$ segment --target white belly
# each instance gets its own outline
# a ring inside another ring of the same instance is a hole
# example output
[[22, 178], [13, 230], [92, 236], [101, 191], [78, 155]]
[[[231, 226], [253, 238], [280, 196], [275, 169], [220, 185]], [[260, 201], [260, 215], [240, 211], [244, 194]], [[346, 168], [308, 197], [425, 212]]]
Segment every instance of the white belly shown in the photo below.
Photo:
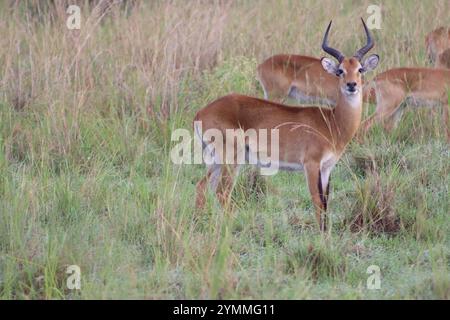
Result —
[[300, 163], [293, 163], [282, 161], [270, 161], [270, 164], [264, 164], [260, 162], [257, 163], [257, 166], [260, 167], [265, 168], [270, 166], [274, 168], [278, 168], [279, 170], [288, 171], [302, 171], [304, 166]]

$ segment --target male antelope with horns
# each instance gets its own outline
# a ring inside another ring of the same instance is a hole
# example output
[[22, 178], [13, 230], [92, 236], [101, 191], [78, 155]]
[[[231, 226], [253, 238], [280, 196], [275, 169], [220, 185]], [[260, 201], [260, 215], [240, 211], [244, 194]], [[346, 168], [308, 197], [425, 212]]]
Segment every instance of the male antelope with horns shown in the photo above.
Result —
[[[326, 57], [321, 60], [322, 67], [329, 73], [339, 78], [337, 103], [334, 109], [322, 108], [315, 106], [296, 108], [252, 97], [234, 94], [222, 97], [198, 111], [194, 119], [194, 129], [203, 146], [204, 151], [208, 152], [215, 160], [208, 168], [207, 175], [197, 183], [196, 207], [204, 207], [206, 189], [209, 185], [224, 206], [228, 205], [239, 165], [224, 165], [224, 154], [215, 148], [215, 144], [227, 145], [227, 141], [220, 141], [205, 138], [202, 133], [211, 128], [222, 132], [225, 140], [225, 131], [228, 129], [257, 130], [279, 129], [279, 168], [289, 170], [304, 170], [315, 209], [316, 218], [321, 230], [326, 230], [326, 217], [321, 213], [326, 211], [329, 191], [329, 183], [331, 171], [343, 153], [345, 148], [357, 131], [361, 121], [362, 103], [362, 74], [375, 68], [379, 60], [378, 55], [371, 55], [363, 63], [363, 58], [374, 45], [370, 32], [361, 18], [367, 39], [367, 44], [356, 52], [352, 58], [345, 57], [340, 51], [328, 46], [328, 38], [331, 22], [326, 30], [322, 45], [323, 50], [335, 58], [337, 62]], [[256, 151], [245, 147], [249, 153]], [[197, 126], [200, 121], [202, 129]]]

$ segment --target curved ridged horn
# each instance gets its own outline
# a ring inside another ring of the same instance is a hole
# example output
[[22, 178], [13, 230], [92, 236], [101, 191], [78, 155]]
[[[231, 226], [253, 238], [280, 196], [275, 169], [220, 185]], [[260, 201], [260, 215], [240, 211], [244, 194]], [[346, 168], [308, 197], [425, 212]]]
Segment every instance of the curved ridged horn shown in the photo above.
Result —
[[330, 22], [325, 33], [322, 44], [322, 48], [323, 50], [337, 59], [339, 63], [344, 59], [344, 55], [339, 51], [335, 49], [328, 46], [328, 35], [332, 22], [331, 20]]
[[357, 58], [360, 62], [366, 53], [373, 48], [374, 44], [373, 40], [371, 36], [370, 32], [367, 27], [363, 19], [361, 18], [365, 31], [367, 39], [367, 44], [356, 52], [354, 56], [356, 58]]

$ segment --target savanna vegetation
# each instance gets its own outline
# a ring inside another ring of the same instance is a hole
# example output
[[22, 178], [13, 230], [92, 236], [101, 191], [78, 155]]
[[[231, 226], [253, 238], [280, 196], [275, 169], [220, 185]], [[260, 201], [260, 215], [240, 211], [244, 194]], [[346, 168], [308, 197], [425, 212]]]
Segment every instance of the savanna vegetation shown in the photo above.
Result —
[[[424, 43], [425, 34], [440, 25], [450, 25], [450, 4], [447, 0], [431, 1], [319, 1], [257, 0], [227, 1], [29, 1], [0, 1], [0, 297], [4, 299], [176, 298], [349, 299], [389, 299], [393, 298], [450, 299], [449, 185], [450, 153], [439, 109], [415, 109], [407, 111], [398, 128], [389, 134], [376, 125], [362, 141], [353, 141], [333, 173], [329, 212], [333, 224], [327, 234], [321, 234], [315, 225], [312, 205], [303, 175], [283, 172], [257, 183], [253, 189], [242, 174], [233, 193], [233, 210], [222, 210], [211, 195], [206, 212], [198, 213], [194, 208], [195, 184], [205, 172], [202, 165], [175, 165], [170, 161], [171, 133], [175, 128], [191, 128], [194, 112], [218, 97], [233, 92], [262, 97], [262, 91], [254, 76], [257, 64], [277, 52], [322, 56], [320, 45], [324, 29], [331, 18], [334, 22], [330, 41], [348, 55], [364, 41], [359, 16], [366, 17], [369, 4], [382, 6], [381, 30], [372, 30], [381, 60], [377, 73], [397, 66], [428, 66]], [[66, 26], [68, 3], [77, 3], [81, 9], [81, 30], [69, 30]], [[81, 290], [68, 290], [66, 268], [77, 264], [81, 270]], [[377, 291], [366, 288], [368, 266], [380, 266], [381, 286]], [[375, 106], [366, 105], [365, 117]]]

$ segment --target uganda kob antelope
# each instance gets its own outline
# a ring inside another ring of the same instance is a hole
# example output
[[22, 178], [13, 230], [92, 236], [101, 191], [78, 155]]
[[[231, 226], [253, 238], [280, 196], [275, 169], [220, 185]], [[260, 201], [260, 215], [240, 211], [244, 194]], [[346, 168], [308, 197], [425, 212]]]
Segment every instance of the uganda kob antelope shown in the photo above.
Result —
[[434, 30], [427, 35], [425, 39], [426, 49], [428, 57], [430, 61], [435, 67], [440, 68], [450, 68], [450, 28], [441, 27]]
[[[368, 43], [356, 52], [353, 57], [347, 58], [339, 51], [327, 45], [331, 22], [325, 32], [322, 44], [323, 50], [335, 58], [337, 62], [328, 58], [322, 58], [321, 63], [323, 69], [338, 79], [337, 86], [338, 95], [336, 107], [332, 109], [313, 106], [301, 108], [288, 106], [256, 98], [235, 94], [224, 96], [198, 111], [194, 119], [194, 130], [201, 141], [205, 152], [215, 159], [214, 163], [208, 166], [206, 176], [197, 183], [196, 207], [201, 208], [205, 203], [205, 193], [208, 185], [224, 207], [228, 205], [239, 165], [224, 165], [223, 154], [214, 148], [215, 141], [202, 137], [205, 130], [214, 129], [224, 132], [228, 129], [243, 129], [269, 130], [277, 128], [279, 132], [279, 168], [287, 170], [304, 170], [315, 211], [316, 219], [321, 230], [325, 230], [326, 224], [325, 212], [327, 208], [331, 171], [342, 155], [346, 146], [354, 136], [360, 124], [362, 109], [362, 74], [372, 70], [377, 66], [379, 59], [378, 55], [370, 55], [363, 63], [363, 58], [374, 45], [370, 32], [362, 20]], [[257, 150], [247, 149], [248, 153], [258, 157]], [[198, 120], [202, 125], [201, 131], [197, 126]], [[225, 146], [227, 141], [219, 141]]]
[[370, 100], [375, 99], [376, 105], [375, 113], [363, 122], [361, 134], [363, 134], [376, 122], [381, 122], [384, 127], [388, 131], [397, 126], [406, 107], [435, 107], [442, 106], [442, 123], [446, 131], [447, 139], [450, 139], [450, 133], [448, 119], [448, 103], [450, 88], [450, 69], [420, 68], [415, 68], [400, 68], [390, 69], [377, 75], [368, 85], [368, 90], [371, 94]]
[[365, 92], [368, 102], [376, 104], [376, 112], [363, 122], [361, 134], [363, 134], [376, 122], [380, 122], [384, 127], [388, 131], [397, 126], [406, 107], [433, 107], [442, 106], [443, 110], [442, 119], [443, 127], [445, 128], [447, 137], [450, 141], [450, 131], [448, 121], [448, 103], [450, 88], [450, 71], [444, 68], [450, 68], [450, 29], [441, 27], [427, 34], [425, 39], [426, 49], [429, 60], [437, 69], [420, 67], [410, 68], [397, 68], [391, 69], [379, 74], [371, 81], [367, 84]]

